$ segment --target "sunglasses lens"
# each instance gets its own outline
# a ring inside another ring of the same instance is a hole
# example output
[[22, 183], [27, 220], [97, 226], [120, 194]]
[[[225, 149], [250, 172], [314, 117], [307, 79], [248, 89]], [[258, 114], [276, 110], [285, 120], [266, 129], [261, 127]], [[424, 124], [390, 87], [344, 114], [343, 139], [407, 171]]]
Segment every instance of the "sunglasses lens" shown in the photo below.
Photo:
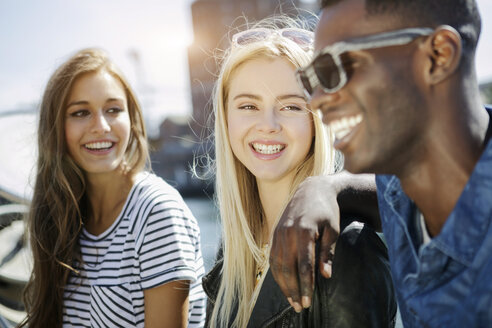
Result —
[[338, 68], [333, 58], [330, 54], [324, 54], [315, 59], [314, 64], [313, 62], [313, 67], [318, 78], [321, 84], [327, 89], [333, 89], [339, 85], [341, 79]]
[[307, 77], [305, 72], [303, 71], [298, 71], [298, 76], [299, 80], [307, 93], [311, 96], [313, 91], [309, 80]]
[[293, 41], [297, 44], [303, 47], [308, 47], [312, 45], [313, 41], [313, 36], [311, 32], [306, 31], [306, 32], [294, 30], [285, 30], [283, 31], [282, 32], [282, 36], [289, 39]]
[[252, 31], [247, 31], [238, 35], [235, 41], [238, 45], [245, 45], [262, 40], [266, 39], [267, 38], [269, 34], [267, 31], [259, 30], [250, 30]]

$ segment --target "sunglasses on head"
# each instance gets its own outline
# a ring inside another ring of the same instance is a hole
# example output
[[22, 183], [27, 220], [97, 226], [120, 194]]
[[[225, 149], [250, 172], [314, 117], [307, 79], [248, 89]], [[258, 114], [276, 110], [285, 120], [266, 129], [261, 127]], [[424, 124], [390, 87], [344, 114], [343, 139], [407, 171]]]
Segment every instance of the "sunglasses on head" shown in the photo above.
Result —
[[232, 44], [235, 46], [244, 46], [255, 42], [267, 40], [269, 38], [273, 35], [277, 35], [288, 39], [294, 42], [298, 45], [304, 50], [308, 50], [312, 47], [314, 39], [314, 32], [298, 28], [287, 28], [276, 30], [277, 29], [259, 28], [254, 28], [234, 34], [232, 38]]
[[430, 35], [434, 30], [430, 28], [407, 28], [404, 29], [381, 33], [339, 42], [330, 45], [320, 50], [314, 57], [310, 64], [303, 68], [297, 71], [297, 76], [302, 86], [307, 97], [311, 97], [316, 87], [320, 85], [325, 93], [333, 93], [341, 89], [348, 82], [348, 76], [341, 57], [345, 52], [371, 49], [408, 44], [415, 39], [421, 36]]

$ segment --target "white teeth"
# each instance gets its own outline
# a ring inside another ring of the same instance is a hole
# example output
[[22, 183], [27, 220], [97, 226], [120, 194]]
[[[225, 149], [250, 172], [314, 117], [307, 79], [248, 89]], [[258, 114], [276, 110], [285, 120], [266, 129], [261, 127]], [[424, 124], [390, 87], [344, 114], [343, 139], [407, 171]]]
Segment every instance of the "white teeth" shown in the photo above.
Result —
[[112, 142], [95, 142], [86, 144], [85, 143], [85, 147], [92, 150], [96, 150], [107, 149], [111, 147], [112, 146]]
[[255, 150], [256, 151], [262, 154], [274, 154], [279, 152], [285, 148], [285, 145], [279, 145], [281, 144], [273, 145], [268, 145], [257, 143], [253, 143], [252, 145]]
[[354, 116], [348, 117], [344, 117], [338, 120], [332, 121], [330, 124], [330, 128], [335, 135], [336, 139], [340, 139], [339, 140], [343, 138], [352, 131], [352, 129], [362, 121], [362, 114], [359, 114]]

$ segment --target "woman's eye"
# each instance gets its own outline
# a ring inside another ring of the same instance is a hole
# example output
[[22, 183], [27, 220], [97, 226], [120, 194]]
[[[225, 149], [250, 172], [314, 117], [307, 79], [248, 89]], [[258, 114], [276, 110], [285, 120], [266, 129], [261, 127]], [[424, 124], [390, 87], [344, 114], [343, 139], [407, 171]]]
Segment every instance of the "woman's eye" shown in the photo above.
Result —
[[256, 110], [257, 108], [257, 107], [253, 105], [249, 105], [250, 104], [246, 105], [243, 105], [238, 107], [238, 109], [247, 110]]
[[84, 117], [90, 114], [88, 110], [83, 109], [81, 110], [77, 110], [71, 113], [70, 116], [75, 117]]
[[291, 106], [287, 106], [283, 107], [284, 110], [291, 111], [301, 111], [304, 109], [298, 106], [290, 105]]
[[110, 113], [119, 113], [123, 111], [121, 108], [117, 107], [111, 107], [113, 108], [109, 108], [108, 111]]

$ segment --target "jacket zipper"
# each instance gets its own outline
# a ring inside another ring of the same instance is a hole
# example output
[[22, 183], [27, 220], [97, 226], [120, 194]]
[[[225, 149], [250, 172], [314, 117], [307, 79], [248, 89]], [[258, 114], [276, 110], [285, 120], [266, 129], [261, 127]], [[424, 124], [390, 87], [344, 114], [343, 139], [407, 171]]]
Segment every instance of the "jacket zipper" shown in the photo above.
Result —
[[[291, 307], [289, 306], [288, 306], [278, 314], [273, 317], [269, 320], [263, 325], [260, 327], [264, 328], [268, 327], [271, 324], [282, 317], [289, 311]], [[282, 327], [284, 327], [283, 322], [282, 323]]]

